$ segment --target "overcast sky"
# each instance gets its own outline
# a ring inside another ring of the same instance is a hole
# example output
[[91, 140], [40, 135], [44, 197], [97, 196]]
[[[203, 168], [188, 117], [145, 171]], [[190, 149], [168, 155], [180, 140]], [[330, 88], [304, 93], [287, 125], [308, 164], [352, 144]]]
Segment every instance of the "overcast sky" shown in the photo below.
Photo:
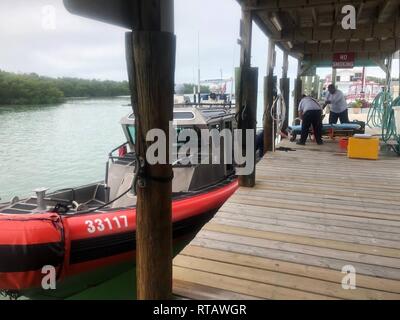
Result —
[[[0, 69], [15, 72], [31, 72], [56, 77], [67, 76], [87, 78], [123, 80], [127, 79], [124, 51], [124, 29], [72, 15], [66, 11], [61, 0], [0, 0]], [[197, 76], [198, 60], [198, 35], [200, 35], [200, 63], [202, 79], [219, 78], [222, 69], [223, 77], [231, 77], [235, 66], [239, 64], [239, 47], [236, 42], [239, 32], [240, 8], [236, 1], [230, 0], [175, 0], [175, 17], [177, 44], [176, 83], [193, 82]], [[260, 79], [265, 74], [268, 39], [256, 26], [253, 32], [253, 50], [252, 65], [260, 68]], [[297, 62], [291, 58], [289, 74], [292, 78], [296, 75]], [[282, 53], [278, 51], [276, 71], [280, 75], [282, 62]], [[384, 76], [378, 68], [370, 68], [368, 74]], [[329, 74], [329, 69], [321, 70], [321, 75]], [[49, 19], [53, 11], [55, 19]]]

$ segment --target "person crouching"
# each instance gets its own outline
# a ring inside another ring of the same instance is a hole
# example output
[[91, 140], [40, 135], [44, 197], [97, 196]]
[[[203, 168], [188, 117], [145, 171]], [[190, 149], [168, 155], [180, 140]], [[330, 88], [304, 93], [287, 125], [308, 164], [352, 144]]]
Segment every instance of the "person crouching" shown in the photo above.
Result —
[[307, 139], [309, 134], [310, 127], [312, 126], [314, 131], [315, 139], [318, 145], [323, 144], [322, 137], [322, 108], [318, 101], [311, 97], [303, 95], [303, 97], [300, 102], [298, 107], [299, 115], [300, 119], [302, 119], [302, 126], [301, 137], [299, 142], [296, 143], [299, 145], [305, 145]]

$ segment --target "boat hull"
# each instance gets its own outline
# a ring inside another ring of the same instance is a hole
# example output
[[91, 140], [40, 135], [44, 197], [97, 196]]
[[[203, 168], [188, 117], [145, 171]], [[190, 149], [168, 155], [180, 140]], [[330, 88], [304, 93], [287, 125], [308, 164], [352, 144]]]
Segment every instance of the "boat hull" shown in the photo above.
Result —
[[[54, 213], [23, 215], [0, 215], [0, 274], [0, 290], [8, 293], [22, 295], [32, 298], [66, 298], [76, 296], [87, 290], [98, 295], [99, 291], [93, 288], [127, 273], [131, 275], [135, 273], [136, 240], [136, 207], [112, 209], [106, 211], [87, 214], [61, 215]], [[237, 187], [237, 181], [233, 179], [194, 194], [185, 194], [173, 198], [172, 209], [174, 255], [180, 251], [233, 193]], [[46, 267], [54, 268], [57, 281], [55, 289], [43, 290], [43, 284], [46, 274]], [[134, 291], [134, 282], [127, 286]], [[123, 291], [117, 290], [116, 296], [121, 295]]]

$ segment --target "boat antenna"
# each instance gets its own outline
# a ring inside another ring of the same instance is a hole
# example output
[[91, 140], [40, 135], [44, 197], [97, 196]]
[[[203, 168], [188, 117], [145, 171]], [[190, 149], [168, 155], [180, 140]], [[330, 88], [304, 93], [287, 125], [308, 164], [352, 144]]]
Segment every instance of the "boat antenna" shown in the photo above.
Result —
[[232, 100], [235, 93], [236, 95], [234, 84], [235, 86], [235, 65], [236, 61], [235, 57], [237, 50], [236, 43], [233, 44], [232, 57], [232, 71], [231, 86], [230, 95], [231, 93], [230, 100], [231, 104], [232, 102]]
[[220, 68], [220, 80], [221, 78], [220, 82], [221, 80], [220, 87], [220, 94], [224, 93], [225, 95], [225, 92], [221, 92], [224, 90], [222, 90], [223, 86], [223, 70], [224, 69]]
[[202, 102], [201, 101], [201, 84], [200, 75], [201, 77], [200, 70], [200, 33], [198, 30], [198, 103]]

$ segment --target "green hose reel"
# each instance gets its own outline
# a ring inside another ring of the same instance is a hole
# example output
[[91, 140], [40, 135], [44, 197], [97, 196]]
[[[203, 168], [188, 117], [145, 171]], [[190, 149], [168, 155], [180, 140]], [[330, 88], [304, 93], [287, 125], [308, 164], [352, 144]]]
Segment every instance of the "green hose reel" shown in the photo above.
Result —
[[400, 96], [393, 100], [392, 95], [388, 92], [380, 92], [376, 97], [372, 103], [371, 109], [369, 110], [367, 118], [367, 125], [371, 128], [381, 128], [381, 133], [382, 139], [387, 145], [391, 139], [398, 143], [396, 145], [392, 146], [395, 152], [400, 155], [400, 128], [396, 128], [396, 124], [395, 113], [394, 107], [400, 107]]

